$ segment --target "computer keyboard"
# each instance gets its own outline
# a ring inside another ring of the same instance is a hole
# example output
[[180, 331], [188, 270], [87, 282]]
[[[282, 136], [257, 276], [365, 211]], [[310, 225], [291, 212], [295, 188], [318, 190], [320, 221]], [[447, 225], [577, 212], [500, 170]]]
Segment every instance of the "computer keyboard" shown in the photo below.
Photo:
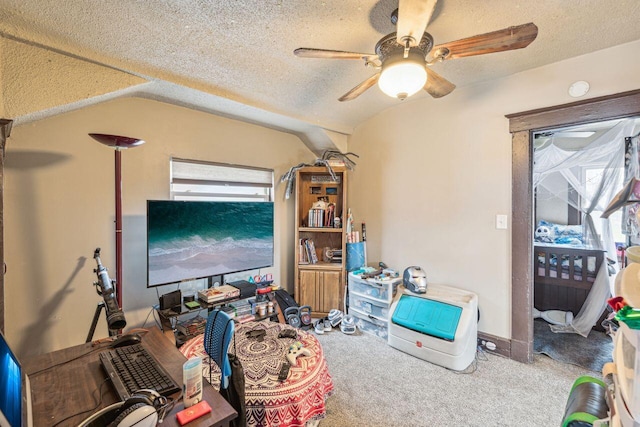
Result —
[[164, 396], [168, 396], [180, 390], [180, 388], [159, 363], [140, 343], [128, 346], [107, 350], [99, 354], [102, 365], [109, 376], [121, 400], [125, 400], [137, 391], [143, 389], [152, 389]]

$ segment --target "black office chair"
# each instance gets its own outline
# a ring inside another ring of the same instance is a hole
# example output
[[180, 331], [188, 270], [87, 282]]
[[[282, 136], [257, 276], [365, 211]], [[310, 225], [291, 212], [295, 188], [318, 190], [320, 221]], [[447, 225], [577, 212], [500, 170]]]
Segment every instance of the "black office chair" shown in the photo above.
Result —
[[[234, 324], [233, 320], [226, 312], [219, 310], [214, 310], [208, 315], [204, 336], [204, 348], [206, 352], [210, 357], [218, 366], [221, 372], [221, 390], [227, 388], [229, 384], [229, 378], [232, 372], [228, 354], [229, 345], [234, 332]], [[210, 368], [210, 376], [209, 381], [211, 384], [211, 374], [212, 370]]]
[[[204, 337], [204, 348], [206, 352], [210, 357], [218, 366], [221, 372], [220, 393], [234, 408], [238, 412], [238, 417], [229, 423], [231, 427], [246, 427], [245, 393], [244, 389], [245, 385], [243, 368], [235, 353], [235, 338], [234, 341], [234, 354], [229, 355], [228, 351], [231, 339], [234, 335], [234, 323], [232, 318], [225, 312], [219, 310], [215, 310], [208, 316]], [[211, 368], [209, 381], [211, 384]]]

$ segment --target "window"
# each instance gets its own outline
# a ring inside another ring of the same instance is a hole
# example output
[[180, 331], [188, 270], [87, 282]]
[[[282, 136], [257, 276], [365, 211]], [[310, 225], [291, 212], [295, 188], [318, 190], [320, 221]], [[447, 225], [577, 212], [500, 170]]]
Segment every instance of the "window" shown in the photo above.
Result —
[[173, 158], [171, 162], [171, 199], [176, 200], [240, 201], [273, 201], [274, 174], [273, 170], [243, 166]]

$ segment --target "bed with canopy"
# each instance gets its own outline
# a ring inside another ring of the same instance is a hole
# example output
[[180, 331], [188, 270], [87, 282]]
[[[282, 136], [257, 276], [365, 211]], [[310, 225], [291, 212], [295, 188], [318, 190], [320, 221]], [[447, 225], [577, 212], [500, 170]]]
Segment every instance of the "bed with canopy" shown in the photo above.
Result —
[[[620, 268], [615, 240], [612, 231], [612, 217], [601, 217], [616, 195], [634, 177], [640, 178], [637, 135], [640, 124], [638, 119], [617, 120], [614, 125], [579, 150], [562, 148], [554, 142], [554, 135], [534, 151], [533, 182], [537, 202], [542, 198], [552, 198], [562, 201], [579, 213], [579, 224], [563, 224], [539, 217], [534, 232], [533, 270], [534, 284], [534, 316], [540, 315], [552, 324], [551, 329], [555, 332], [577, 333], [586, 337], [605, 311], [607, 300], [612, 293], [614, 276]], [[622, 232], [627, 235], [627, 241], [639, 235], [635, 204], [624, 206], [615, 220], [622, 222]]]

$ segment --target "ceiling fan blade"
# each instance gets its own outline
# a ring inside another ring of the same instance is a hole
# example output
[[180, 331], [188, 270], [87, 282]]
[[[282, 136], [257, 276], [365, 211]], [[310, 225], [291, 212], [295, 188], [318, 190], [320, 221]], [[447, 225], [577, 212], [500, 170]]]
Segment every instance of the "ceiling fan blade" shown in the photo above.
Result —
[[377, 73], [372, 76], [358, 85], [353, 88], [348, 92], [338, 99], [342, 102], [352, 100], [354, 99], [363, 93], [368, 89], [377, 83], [378, 80], [381, 73]]
[[399, 0], [397, 28], [397, 42], [405, 47], [405, 40], [409, 40], [410, 47], [417, 46], [422, 38], [423, 34], [436, 6], [437, 0]]
[[435, 46], [432, 51], [434, 57], [442, 56], [446, 59], [450, 59], [518, 49], [526, 47], [537, 37], [538, 29], [536, 25], [531, 23], [518, 26], [514, 26], [500, 30], [467, 38]]
[[332, 50], [308, 48], [299, 48], [294, 50], [294, 54], [299, 57], [333, 59], [361, 59], [370, 60], [379, 58], [377, 54], [371, 54], [351, 52]]
[[428, 77], [424, 89], [426, 91], [434, 98], [439, 98], [449, 94], [454, 90], [456, 86], [452, 83], [447, 80], [427, 67], [426, 69]]
[[427, 91], [432, 97], [437, 98], [441, 98], [446, 95], [449, 95], [457, 87], [455, 85], [431, 69], [432, 68], [427, 67], [427, 82], [425, 84], [423, 89]]

